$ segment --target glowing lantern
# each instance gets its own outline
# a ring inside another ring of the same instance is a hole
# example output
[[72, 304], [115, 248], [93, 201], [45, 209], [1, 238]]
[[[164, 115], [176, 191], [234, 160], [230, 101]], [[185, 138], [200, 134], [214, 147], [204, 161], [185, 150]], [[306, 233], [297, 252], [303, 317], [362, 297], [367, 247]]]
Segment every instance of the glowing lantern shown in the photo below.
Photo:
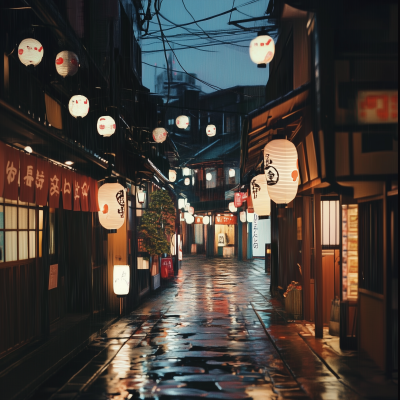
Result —
[[138, 201], [138, 203], [143, 204], [145, 201], [145, 194], [146, 196], [145, 192], [141, 191], [138, 191], [137, 195]]
[[108, 137], [115, 133], [116, 128], [116, 124], [115, 121], [112, 117], [108, 116], [103, 116], [98, 119], [97, 124], [97, 130], [99, 134], [105, 137]]
[[270, 215], [270, 198], [268, 192], [267, 184], [265, 174], [260, 174], [255, 177], [251, 180], [250, 187], [250, 193], [255, 213], [260, 216], [266, 216]]
[[190, 185], [190, 178], [186, 177], [184, 181], [184, 183], [186, 186]]
[[242, 193], [240, 192], [236, 192], [234, 195], [234, 206], [237, 207], [237, 208], [242, 206], [243, 201], [242, 197]]
[[175, 182], [176, 180], [177, 174], [175, 170], [169, 170], [169, 181], [171, 182]]
[[88, 114], [89, 110], [89, 100], [84, 96], [80, 95], [76, 95], [71, 97], [68, 108], [71, 115], [76, 118], [79, 117], [84, 117]]
[[192, 224], [194, 221], [194, 216], [189, 213], [190, 212], [185, 212], [184, 215], [185, 213], [185, 217], [184, 217], [187, 224]]
[[210, 220], [209, 216], [204, 216], [203, 219], [203, 223], [204, 225], [208, 225], [210, 221]]
[[129, 265], [114, 265], [113, 276], [113, 287], [114, 293], [118, 296], [124, 296], [128, 294], [129, 293], [130, 281], [130, 269]]
[[161, 143], [165, 141], [168, 133], [167, 132], [164, 128], [155, 128], [152, 133], [153, 140], [158, 143]]
[[264, 149], [264, 159], [265, 173], [268, 191], [271, 200], [278, 204], [288, 204], [294, 199], [297, 193], [298, 187], [299, 172], [298, 169], [298, 158], [297, 151], [293, 143], [285, 139], [276, 139], [268, 143]]
[[241, 211], [240, 214], [240, 220], [243, 224], [244, 223], [247, 221], [246, 212], [247, 211]]
[[211, 173], [207, 173], [206, 175], [206, 179], [207, 181], [211, 181], [212, 179], [212, 174]]
[[216, 128], [215, 125], [208, 125], [206, 129], [206, 132], [207, 136], [211, 137], [215, 136], [216, 132]]
[[99, 220], [102, 226], [106, 229], [118, 229], [124, 224], [125, 218], [126, 195], [124, 187], [118, 183], [106, 183], [99, 188], [98, 195], [98, 201], [100, 209], [99, 214]]
[[184, 176], [191, 176], [191, 169], [186, 167], [185, 166], [182, 170], [183, 177]]
[[252, 212], [251, 213], [248, 209], [247, 214], [247, 222], [252, 223], [254, 220], [254, 211]]
[[74, 53], [70, 51], [63, 51], [58, 53], [56, 57], [55, 64], [58, 74], [64, 77], [69, 76], [74, 76], [77, 72], [79, 68], [79, 61], [78, 56]]
[[189, 212], [188, 210], [189, 214], [193, 215], [194, 213], [194, 207], [189, 207]]
[[32, 38], [28, 38], [21, 41], [18, 48], [18, 57], [21, 62], [26, 66], [30, 65], [37, 66], [41, 61], [43, 57], [44, 52], [43, 47], [40, 42]]
[[187, 128], [189, 125], [189, 118], [187, 116], [183, 115], [182, 115], [176, 118], [176, 124], [178, 128], [183, 129], [187, 129]]
[[180, 198], [178, 200], [178, 208], [181, 209], [185, 207], [185, 200], [186, 199]]
[[235, 177], [235, 169], [231, 168], [229, 170], [229, 177]]
[[275, 45], [273, 39], [267, 35], [261, 35], [252, 40], [250, 44], [249, 51], [251, 60], [255, 63], [260, 65], [265, 65], [271, 62], [274, 56], [275, 52]]
[[236, 212], [237, 210], [236, 206], [235, 208], [234, 202], [230, 202], [229, 205], [229, 211], [232, 212]]

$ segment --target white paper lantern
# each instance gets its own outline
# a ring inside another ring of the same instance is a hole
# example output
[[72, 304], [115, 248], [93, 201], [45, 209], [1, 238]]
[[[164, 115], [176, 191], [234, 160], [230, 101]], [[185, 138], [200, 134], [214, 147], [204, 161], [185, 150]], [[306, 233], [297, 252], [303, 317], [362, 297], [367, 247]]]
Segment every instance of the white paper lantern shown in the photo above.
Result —
[[146, 196], [146, 193], [143, 191], [138, 191], [137, 194], [138, 203], [140, 204], [144, 204]]
[[236, 171], [235, 173], [235, 169], [231, 168], [229, 170], [229, 177], [235, 177]]
[[265, 174], [259, 174], [251, 180], [250, 187], [250, 193], [252, 200], [254, 211], [257, 215], [262, 216], [269, 216], [271, 207], [270, 204], [271, 201], [268, 192], [267, 184]]
[[181, 209], [185, 207], [185, 200], [186, 199], [180, 198], [178, 200], [178, 208]]
[[252, 223], [254, 220], [254, 212], [251, 212], [247, 211], [247, 222]]
[[244, 223], [247, 221], [246, 211], [241, 211], [240, 214], [240, 220], [243, 224]]
[[299, 177], [298, 164], [298, 156], [297, 151], [293, 143], [285, 139], [276, 139], [268, 143], [264, 149], [264, 159], [265, 173], [268, 191], [271, 200], [278, 204], [288, 204], [294, 199], [297, 193]]
[[216, 132], [216, 128], [215, 125], [208, 125], [206, 129], [206, 132], [207, 136], [211, 137], [215, 136]]
[[203, 219], [203, 223], [204, 225], [208, 225], [210, 221], [210, 220], [209, 216], [204, 216]]
[[175, 170], [169, 170], [169, 181], [171, 182], [175, 182], [176, 180], [177, 174]]
[[152, 133], [153, 140], [158, 143], [161, 143], [165, 141], [168, 133], [165, 129], [160, 127], [161, 128], [155, 128]]
[[184, 213], [185, 215], [185, 222], [188, 224], [192, 224], [194, 221], [194, 216], [189, 213], [190, 212], [186, 212]]
[[128, 294], [129, 293], [130, 281], [130, 269], [129, 265], [114, 265], [113, 276], [113, 289], [115, 294], [119, 296], [123, 296]]
[[178, 128], [183, 129], [187, 129], [187, 128], [189, 125], [189, 118], [187, 116], [183, 115], [176, 117], [176, 124]]
[[190, 178], [186, 177], [184, 180], [184, 184], [187, 186], [190, 185]]
[[234, 202], [230, 202], [229, 205], [229, 211], [232, 212], [237, 212], [237, 208], [235, 207]]
[[185, 166], [182, 170], [183, 177], [184, 176], [191, 176], [191, 169], [186, 167]]
[[79, 117], [84, 117], [88, 114], [89, 110], [89, 100], [84, 96], [80, 95], [76, 95], [71, 97], [68, 108], [71, 115], [76, 118]]
[[207, 173], [206, 175], [206, 179], [207, 181], [211, 181], [212, 179], [212, 174], [211, 173]]
[[249, 48], [250, 57], [253, 62], [257, 64], [267, 64], [271, 62], [274, 56], [275, 52], [275, 47], [274, 40], [270, 36], [266, 35], [262, 35], [257, 37], [251, 41]]
[[116, 124], [115, 121], [112, 117], [108, 116], [102, 116], [98, 119], [97, 124], [97, 130], [99, 134], [105, 137], [108, 137], [115, 133], [116, 128]]
[[98, 195], [98, 201], [100, 209], [99, 214], [99, 220], [102, 226], [107, 229], [118, 229], [124, 224], [126, 207], [126, 193], [124, 187], [118, 183], [106, 183], [99, 188]]
[[32, 38], [28, 38], [21, 41], [18, 48], [18, 56], [20, 61], [26, 66], [30, 65], [37, 66], [41, 61], [43, 57], [44, 52], [43, 47], [40, 42]]
[[56, 57], [55, 64], [58, 74], [64, 77], [69, 76], [74, 76], [78, 72], [79, 66], [79, 60], [77, 55], [71, 51], [63, 51], [58, 53]]

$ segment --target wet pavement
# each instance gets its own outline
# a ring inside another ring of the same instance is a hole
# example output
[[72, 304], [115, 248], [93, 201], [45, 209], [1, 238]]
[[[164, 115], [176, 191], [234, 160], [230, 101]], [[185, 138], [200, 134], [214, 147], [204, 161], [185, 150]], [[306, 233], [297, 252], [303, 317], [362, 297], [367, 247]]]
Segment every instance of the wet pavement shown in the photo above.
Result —
[[67, 399], [86, 400], [109, 399], [193, 399], [197, 398], [218, 399], [355, 399], [363, 398], [358, 393], [343, 382], [338, 374], [319, 359], [299, 333], [303, 328], [297, 324], [288, 324], [275, 301], [269, 297], [269, 278], [264, 272], [264, 261], [238, 262], [233, 259], [208, 259], [199, 256], [186, 258], [178, 275], [159, 293], [148, 298], [145, 303], [127, 317], [122, 318], [107, 331], [107, 335], [94, 341], [73, 369], [69, 370], [70, 378], [66, 381], [60, 380], [60, 374], [41, 388], [33, 399]]

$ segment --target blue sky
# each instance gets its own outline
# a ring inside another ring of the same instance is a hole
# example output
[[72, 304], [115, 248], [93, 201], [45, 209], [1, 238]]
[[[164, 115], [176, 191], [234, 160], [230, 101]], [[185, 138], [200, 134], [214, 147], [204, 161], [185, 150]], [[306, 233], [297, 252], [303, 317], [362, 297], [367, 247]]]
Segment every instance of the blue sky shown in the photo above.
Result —
[[[239, 37], [231, 35], [217, 40], [233, 42], [238, 46], [217, 43], [203, 49], [213, 52], [200, 51], [195, 49], [175, 50], [177, 57], [184, 68], [190, 73], [195, 73], [200, 79], [222, 88], [226, 88], [238, 85], [266, 85], [268, 78], [268, 68], [260, 69], [252, 63], [249, 57], [248, 45], [253, 38], [257, 36], [255, 32], [249, 32], [245, 34], [241, 32]], [[233, 4], [239, 10], [208, 21], [200, 22], [200, 27], [206, 31], [213, 30], [239, 30], [234, 25], [228, 25], [229, 20], [239, 20], [263, 16], [267, 8], [269, 0], [184, 0], [187, 8], [196, 20], [202, 19], [232, 9]], [[175, 24], [184, 24], [194, 21], [184, 7], [181, 0], [163, 0], [160, 13]], [[162, 50], [162, 41], [155, 39], [142, 39], [142, 61], [154, 65], [165, 67], [165, 59]], [[190, 34], [182, 28], [167, 29], [171, 27], [170, 23], [160, 17], [167, 39], [177, 42], [174, 45], [175, 49], [179, 48], [181, 44], [194, 46], [205, 41], [198, 38], [194, 33]], [[143, 63], [143, 84], [154, 93], [154, 68]], [[155, 15], [150, 24], [149, 32], [159, 30], [157, 18]], [[245, 25], [249, 27], [264, 25], [268, 21], [260, 21]], [[194, 24], [186, 27], [201, 34], [201, 30]], [[211, 92], [214, 90], [201, 83], [201, 89], [206, 92]], [[185, 38], [171, 37], [182, 33], [187, 34]], [[175, 62], [176, 70], [182, 69]], [[169, 49], [167, 43], [165, 48]], [[157, 73], [161, 72], [158, 68]]]

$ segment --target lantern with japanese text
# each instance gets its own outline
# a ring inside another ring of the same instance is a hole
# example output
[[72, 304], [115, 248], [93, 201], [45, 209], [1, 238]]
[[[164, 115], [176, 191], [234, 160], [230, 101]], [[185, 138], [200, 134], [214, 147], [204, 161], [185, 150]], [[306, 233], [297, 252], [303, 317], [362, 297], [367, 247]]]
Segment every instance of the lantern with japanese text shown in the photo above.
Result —
[[215, 125], [208, 125], [206, 128], [206, 132], [207, 136], [212, 137], [216, 135], [216, 129]]
[[251, 180], [250, 187], [250, 193], [255, 213], [260, 216], [269, 216], [271, 207], [270, 204], [270, 197], [268, 193], [267, 183], [266, 181], [265, 174], [259, 174]]
[[187, 116], [183, 115], [176, 117], [176, 126], [181, 129], [187, 129], [187, 128], [189, 125], [189, 118]]
[[114, 293], [118, 296], [125, 296], [129, 293], [130, 283], [130, 269], [129, 265], [114, 265], [113, 276], [113, 287]]
[[98, 119], [97, 124], [97, 129], [98, 133], [104, 137], [108, 137], [115, 133], [116, 128], [116, 124], [115, 121], [112, 117], [108, 116], [102, 116]]
[[176, 180], [177, 174], [175, 170], [169, 170], [169, 181], [171, 182], [175, 182]]
[[234, 195], [234, 206], [238, 208], [239, 207], [241, 207], [243, 203], [242, 194], [241, 192], [236, 192]]
[[84, 96], [80, 95], [76, 95], [71, 97], [68, 108], [71, 115], [76, 118], [79, 117], [84, 117], [88, 114], [89, 110], [89, 100]]
[[184, 184], [187, 186], [190, 185], [190, 178], [186, 177], [184, 180]]
[[237, 206], [236, 208], [234, 202], [230, 202], [229, 205], [229, 211], [232, 212], [236, 212], [237, 210]]
[[168, 133], [167, 132], [165, 129], [160, 127], [161, 128], [155, 128], [152, 133], [153, 140], [157, 143], [161, 143], [165, 141]]
[[140, 190], [137, 193], [137, 195], [138, 203], [143, 204], [144, 204], [146, 196], [146, 193], [144, 191]]
[[274, 56], [275, 52], [275, 47], [274, 40], [270, 36], [266, 35], [261, 35], [252, 40], [249, 47], [249, 51], [251, 60], [255, 63], [259, 65], [265, 65], [271, 62]]
[[264, 149], [264, 160], [265, 174], [269, 196], [276, 204], [288, 204], [294, 199], [297, 193], [299, 176], [298, 165], [298, 156], [297, 151], [293, 143], [285, 139], [277, 139], [269, 142]]
[[208, 225], [210, 221], [210, 217], [208, 216], [204, 216], [203, 219], [203, 223], [204, 225]]
[[69, 76], [74, 76], [77, 72], [79, 68], [79, 60], [77, 55], [71, 51], [63, 51], [58, 53], [56, 57], [55, 64], [58, 74], [64, 77]]
[[18, 48], [18, 57], [21, 62], [26, 66], [30, 65], [37, 66], [41, 61], [43, 57], [44, 52], [43, 47], [40, 42], [32, 38], [28, 38], [21, 41]]
[[244, 223], [247, 221], [246, 211], [241, 211], [240, 214], [240, 220], [243, 224]]
[[101, 186], [98, 192], [98, 201], [100, 209], [99, 214], [99, 221], [104, 228], [111, 230], [120, 228], [124, 223], [125, 219], [126, 201], [126, 193], [124, 187], [118, 183], [106, 183]]

